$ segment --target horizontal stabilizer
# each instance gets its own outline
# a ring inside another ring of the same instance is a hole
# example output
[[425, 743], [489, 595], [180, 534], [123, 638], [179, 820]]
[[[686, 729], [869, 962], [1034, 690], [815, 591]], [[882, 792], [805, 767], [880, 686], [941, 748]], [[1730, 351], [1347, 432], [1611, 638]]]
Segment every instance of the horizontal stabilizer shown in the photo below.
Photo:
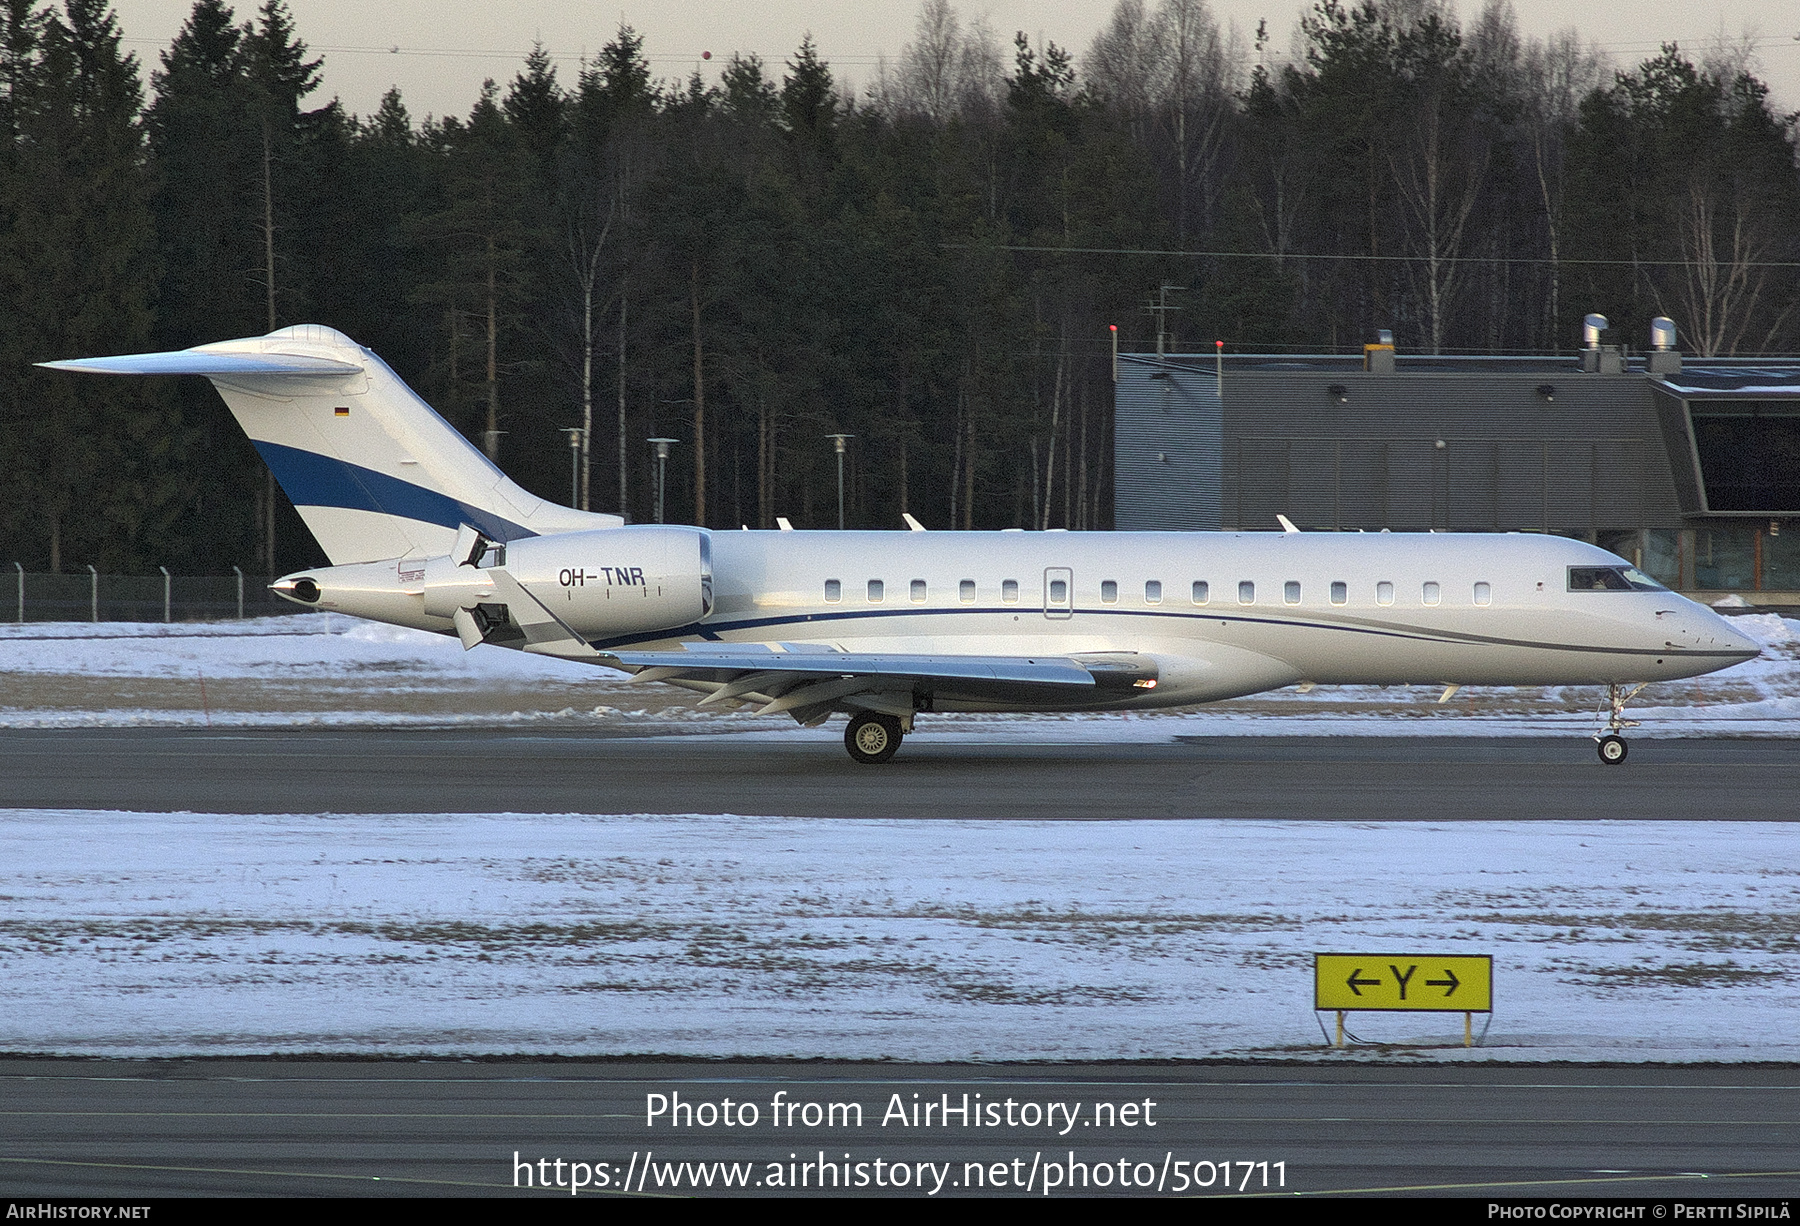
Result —
[[281, 354], [213, 353], [198, 349], [37, 363], [42, 367], [56, 370], [121, 375], [189, 374], [221, 377], [267, 375], [338, 377], [360, 373], [364, 367], [323, 357]]

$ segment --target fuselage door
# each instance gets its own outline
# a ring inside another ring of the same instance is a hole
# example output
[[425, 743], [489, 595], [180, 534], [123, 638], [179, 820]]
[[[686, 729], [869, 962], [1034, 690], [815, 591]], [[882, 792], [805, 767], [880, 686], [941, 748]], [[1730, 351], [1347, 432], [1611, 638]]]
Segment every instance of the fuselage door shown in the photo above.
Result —
[[1048, 619], [1070, 619], [1073, 609], [1072, 596], [1073, 592], [1072, 573], [1069, 568], [1046, 568], [1044, 579], [1044, 612]]

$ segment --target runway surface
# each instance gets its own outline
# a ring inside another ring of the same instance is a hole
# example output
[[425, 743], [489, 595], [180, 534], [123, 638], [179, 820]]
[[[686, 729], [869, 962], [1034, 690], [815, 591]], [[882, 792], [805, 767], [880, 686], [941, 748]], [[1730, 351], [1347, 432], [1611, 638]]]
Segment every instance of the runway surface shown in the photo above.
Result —
[[1582, 737], [1216, 737], [1169, 743], [1007, 743], [1003, 734], [972, 735], [965, 741], [910, 741], [891, 764], [869, 768], [848, 761], [835, 730], [820, 730], [816, 742], [708, 736], [369, 728], [308, 731], [153, 729], [0, 730], [0, 806], [252, 813], [325, 812], [453, 812], [734, 813], [750, 815], [1063, 819], [1228, 818], [1340, 820], [1707, 819], [1793, 821], [1800, 812], [1800, 741], [1764, 739], [1635, 740], [1625, 766], [1605, 767]]
[[[874, 1188], [874, 1164], [935, 1162], [946, 1175], [938, 1194], [1044, 1194], [1051, 1165], [1083, 1164], [1088, 1194], [1118, 1192], [1122, 1169], [1134, 1194], [1176, 1193], [1175, 1171], [1186, 1170], [1192, 1195], [1221, 1194], [1220, 1166], [1229, 1161], [1234, 1192], [1271, 1194], [1725, 1198], [1789, 1195], [1800, 1182], [1800, 1073], [1776, 1068], [1491, 1068], [1116, 1066], [1042, 1067], [714, 1064], [0, 1061], [0, 1183], [11, 1197], [245, 1195], [509, 1195], [547, 1159], [606, 1167], [611, 1195], [633, 1170], [632, 1193], [692, 1195], [709, 1189], [675, 1185], [660, 1163], [747, 1162], [748, 1193], [768, 1193], [773, 1163], [784, 1180], [813, 1160], [804, 1192], [818, 1190], [818, 1159], [871, 1181], [862, 1191], [922, 1196], [914, 1166], [907, 1186]], [[755, 1104], [754, 1126], [647, 1124], [650, 1094], [690, 1103]], [[899, 1103], [993, 1104], [995, 1125], [903, 1124], [887, 1113]], [[1066, 1105], [1055, 1126], [1025, 1126], [1026, 1103]], [[805, 1127], [805, 1103], [843, 1106], [834, 1123]], [[798, 1110], [777, 1128], [777, 1095]], [[1095, 1188], [1095, 1167], [1105, 1164], [1110, 1187]], [[860, 1128], [844, 1105], [861, 1104]]]

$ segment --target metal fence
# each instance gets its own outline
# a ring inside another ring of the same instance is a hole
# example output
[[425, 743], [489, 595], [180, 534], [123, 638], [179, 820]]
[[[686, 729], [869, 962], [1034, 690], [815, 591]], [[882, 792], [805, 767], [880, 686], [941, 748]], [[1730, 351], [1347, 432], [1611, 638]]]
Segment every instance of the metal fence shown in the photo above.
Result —
[[0, 606], [0, 619], [19, 622], [66, 621], [168, 622], [221, 620], [307, 612], [306, 608], [283, 599], [266, 589], [271, 577], [237, 572], [226, 576], [179, 576], [163, 571], [154, 575], [108, 575], [87, 567], [86, 572], [53, 574], [27, 571], [14, 562], [0, 578], [0, 584], [13, 589]]

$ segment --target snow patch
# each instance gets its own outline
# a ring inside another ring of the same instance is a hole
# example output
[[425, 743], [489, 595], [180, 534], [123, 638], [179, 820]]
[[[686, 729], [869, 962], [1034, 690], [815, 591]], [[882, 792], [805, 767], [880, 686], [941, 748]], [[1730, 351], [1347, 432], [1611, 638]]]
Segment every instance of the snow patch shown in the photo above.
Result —
[[1313, 951], [1493, 954], [1497, 1007], [1483, 1047], [1464, 1052], [1458, 1015], [1351, 1014], [1352, 1033], [1435, 1059], [1788, 1061], [1800, 1058], [1800, 826], [1778, 823], [1594, 823], [1004, 822], [501, 814], [256, 816], [0, 810], [0, 1050], [137, 1056], [266, 1052], [668, 1054], [964, 1060], [1326, 1055], [1310, 992]]

